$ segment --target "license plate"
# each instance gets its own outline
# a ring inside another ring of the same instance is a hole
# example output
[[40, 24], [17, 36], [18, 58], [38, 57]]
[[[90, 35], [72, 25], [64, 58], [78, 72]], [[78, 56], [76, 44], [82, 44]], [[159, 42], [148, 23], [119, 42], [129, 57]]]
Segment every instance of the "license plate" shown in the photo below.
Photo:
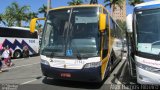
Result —
[[63, 77], [70, 78], [71, 76], [71, 74], [69, 73], [61, 73], [60, 76]]

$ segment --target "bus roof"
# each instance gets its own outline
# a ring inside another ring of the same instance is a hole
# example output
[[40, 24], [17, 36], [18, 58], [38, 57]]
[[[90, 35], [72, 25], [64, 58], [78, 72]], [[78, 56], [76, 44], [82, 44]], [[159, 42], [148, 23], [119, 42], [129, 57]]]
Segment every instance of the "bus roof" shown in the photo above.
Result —
[[27, 30], [31, 30], [29, 28], [19, 27], [10, 27], [8, 28], [20, 29]]
[[68, 8], [81, 7], [98, 7], [102, 6], [103, 8], [103, 5], [99, 4], [84, 4], [80, 5], [77, 5], [65, 6], [60, 7], [51, 9], [49, 10], [55, 10]]
[[[30, 31], [30, 29], [29, 28], [19, 27], [0, 27], [1, 28], [5, 28], [14, 29], [25, 30]], [[36, 29], [35, 31], [37, 31]]]
[[143, 3], [142, 3], [135, 6], [135, 10], [139, 10], [152, 9], [160, 8], [160, 1], [151, 1]]

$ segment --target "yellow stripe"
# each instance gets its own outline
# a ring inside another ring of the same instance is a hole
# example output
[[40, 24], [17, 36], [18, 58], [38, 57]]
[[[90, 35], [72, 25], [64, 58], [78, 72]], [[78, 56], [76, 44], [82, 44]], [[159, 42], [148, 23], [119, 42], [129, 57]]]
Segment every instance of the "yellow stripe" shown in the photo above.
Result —
[[[112, 49], [111, 49], [113, 45], [114, 39], [115, 38], [111, 37], [110, 23], [110, 16], [108, 14], [108, 18], [109, 22], [108, 20], [109, 24], [109, 40], [108, 49], [108, 53], [106, 57], [102, 60], [101, 73], [101, 77], [103, 81], [104, 77], [106, 71], [106, 67], [107, 67], [110, 56], [111, 52]], [[102, 54], [101, 57], [102, 59]]]
[[68, 6], [64, 6], [56, 8], [51, 9], [49, 10], [53, 10], [64, 9], [69, 8], [82, 7], [104, 7], [100, 4], [83, 4], [81, 5], [76, 5]]

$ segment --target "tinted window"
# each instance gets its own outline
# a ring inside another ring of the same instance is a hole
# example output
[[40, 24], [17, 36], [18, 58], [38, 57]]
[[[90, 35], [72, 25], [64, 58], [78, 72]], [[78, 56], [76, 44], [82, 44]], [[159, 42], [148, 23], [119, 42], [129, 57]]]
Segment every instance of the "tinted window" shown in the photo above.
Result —
[[9, 28], [2, 28], [1, 26], [0, 31], [0, 37], [10, 37], [23, 38], [38, 38], [37, 32], [31, 33], [29, 32], [31, 31], [17, 29]]

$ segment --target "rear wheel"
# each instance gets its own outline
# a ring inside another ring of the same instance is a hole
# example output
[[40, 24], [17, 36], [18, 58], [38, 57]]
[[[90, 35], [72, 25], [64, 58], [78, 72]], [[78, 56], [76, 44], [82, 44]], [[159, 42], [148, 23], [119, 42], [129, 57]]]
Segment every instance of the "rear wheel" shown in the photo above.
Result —
[[114, 51], [112, 49], [111, 55], [109, 61], [109, 67], [110, 75], [112, 71], [114, 67], [113, 67], [116, 57]]
[[13, 55], [14, 58], [20, 58], [22, 56], [22, 52], [20, 50], [16, 50]]
[[108, 73], [109, 77], [112, 71], [112, 59], [111, 57], [108, 63], [109, 65], [108, 69], [109, 67], [109, 75]]

